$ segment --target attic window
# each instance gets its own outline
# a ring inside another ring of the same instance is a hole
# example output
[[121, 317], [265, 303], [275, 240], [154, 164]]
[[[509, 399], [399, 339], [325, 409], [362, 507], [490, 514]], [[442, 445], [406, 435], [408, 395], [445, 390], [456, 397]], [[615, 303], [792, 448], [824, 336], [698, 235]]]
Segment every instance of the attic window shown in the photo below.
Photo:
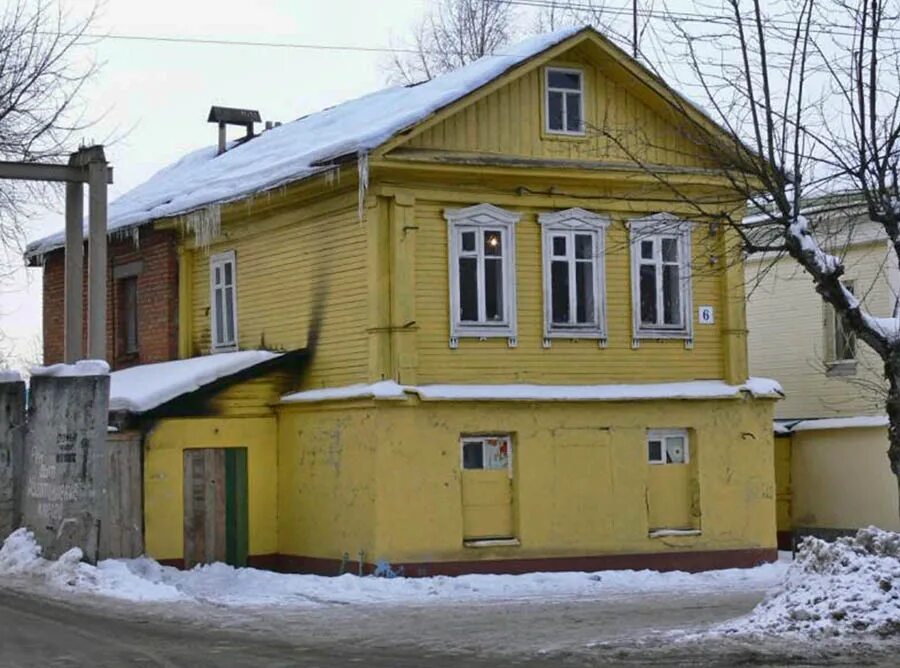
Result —
[[546, 129], [548, 133], [576, 135], [583, 135], [585, 131], [584, 124], [584, 79], [582, 70], [563, 68], [546, 68], [545, 73], [545, 107]]

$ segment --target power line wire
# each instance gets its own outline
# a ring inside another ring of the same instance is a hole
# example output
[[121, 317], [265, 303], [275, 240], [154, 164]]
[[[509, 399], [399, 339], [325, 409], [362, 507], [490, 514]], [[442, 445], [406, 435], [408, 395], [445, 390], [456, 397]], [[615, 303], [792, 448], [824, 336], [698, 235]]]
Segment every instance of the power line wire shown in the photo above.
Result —
[[[82, 33], [60, 33], [65, 37], [81, 37], [100, 40], [106, 39], [138, 42], [269, 48], [391, 54], [396, 53], [419, 54], [421, 50], [408, 47], [383, 47], [362, 45], [248, 40], [238, 39], [188, 37], [109, 32], [105, 33], [86, 32]], [[638, 8], [636, 12], [638, 17], [649, 20], [697, 22], [725, 25], [733, 24], [734, 18], [689, 12], [666, 12]], [[632, 17], [634, 9], [630, 8], [597, 7], [590, 4], [577, 2], [566, 2], [562, 8], [577, 11], [595, 11], [598, 17]], [[496, 2], [532, 8], [559, 8], [559, 5], [549, 0], [490, 0]], [[834, 24], [812, 26], [811, 32], [836, 36], [852, 36], [850, 32], [845, 33], [840, 31], [854, 29], [853, 26]], [[795, 26], [793, 22], [787, 19], [767, 18], [766, 22], [772, 25]], [[900, 28], [882, 27], [881, 33], [900, 33]], [[606, 25], [606, 30], [623, 39], [624, 35]], [[444, 54], [447, 52], [435, 50], [424, 50], [430, 54]], [[493, 55], [504, 55], [501, 50]]]
[[[632, 7], [616, 7], [598, 6], [583, 2], [554, 2], [550, 0], [488, 0], [495, 3], [535, 8], [552, 8], [595, 13], [598, 18], [606, 16], [631, 18], [634, 10]], [[695, 12], [650, 10], [638, 8], [637, 15], [642, 18], [669, 21], [677, 21], [723, 25], [733, 25], [735, 19], [731, 16], [720, 16]], [[811, 32], [840, 36], [852, 36], [856, 26], [845, 24], [822, 23], [811, 26]], [[789, 19], [768, 17], [763, 19], [767, 25], [795, 28], [797, 23]], [[900, 33], [900, 28], [881, 27], [880, 32]]]
[[258, 47], [292, 49], [387, 53], [421, 53], [418, 49], [399, 47], [382, 47], [315, 43], [275, 42], [244, 40], [236, 40], [220, 38], [178, 37], [160, 35], [150, 35], [115, 33], [53, 33], [47, 32], [42, 34], [54, 35], [58, 34], [65, 37], [81, 37], [100, 40], [107, 39], [115, 40], [132, 41], [224, 46]]

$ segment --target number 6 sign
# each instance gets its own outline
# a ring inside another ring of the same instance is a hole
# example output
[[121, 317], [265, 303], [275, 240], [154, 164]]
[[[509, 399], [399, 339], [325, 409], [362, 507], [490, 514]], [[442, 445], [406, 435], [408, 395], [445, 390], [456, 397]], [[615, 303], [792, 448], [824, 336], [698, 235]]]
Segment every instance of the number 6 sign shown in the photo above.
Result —
[[698, 319], [700, 324], [714, 324], [714, 310], [712, 306], [700, 306], [698, 310]]

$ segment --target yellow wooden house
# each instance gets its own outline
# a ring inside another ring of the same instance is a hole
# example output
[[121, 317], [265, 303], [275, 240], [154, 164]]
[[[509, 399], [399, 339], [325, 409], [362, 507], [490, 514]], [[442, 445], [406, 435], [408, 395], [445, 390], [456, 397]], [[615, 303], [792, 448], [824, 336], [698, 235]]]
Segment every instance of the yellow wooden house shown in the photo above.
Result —
[[[144, 440], [145, 551], [160, 560], [198, 562], [197, 531], [203, 532], [208, 558], [220, 558], [229, 531], [245, 531], [250, 563], [325, 573], [390, 567], [407, 575], [614, 567], [692, 569], [749, 565], [776, 558], [772, 417], [777, 384], [748, 377], [742, 270], [729, 232], [716, 222], [717, 205], [735, 198], [685, 127], [731, 142], [702, 114], [595, 30], [585, 27], [536, 37], [424, 84], [386, 89], [226, 145], [194, 152], [111, 205], [110, 222], [118, 233], [171, 230], [177, 237], [178, 357], [165, 372], [150, 365], [113, 373], [113, 401]], [[244, 361], [146, 404], [127, 403], [134, 386], [162, 382], [205, 358]], [[636, 156], [711, 203], [708, 216], [686, 209], [634, 162]], [[233, 519], [204, 521], [205, 495], [217, 495]], [[32, 245], [31, 256], [49, 253], [59, 238]], [[266, 349], [265, 360], [239, 356]]]

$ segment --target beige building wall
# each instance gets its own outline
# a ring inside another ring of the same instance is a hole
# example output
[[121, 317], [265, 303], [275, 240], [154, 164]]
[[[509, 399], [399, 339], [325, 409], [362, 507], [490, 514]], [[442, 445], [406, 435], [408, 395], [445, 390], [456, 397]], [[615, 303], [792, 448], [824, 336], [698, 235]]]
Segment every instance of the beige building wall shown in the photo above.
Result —
[[[776, 418], [846, 417], [862, 415], [883, 414], [882, 399], [877, 389], [882, 385], [881, 364], [877, 356], [863, 343], [857, 343], [857, 366], [851, 375], [838, 375], [850, 370], [828, 369], [826, 329], [828, 308], [814, 290], [812, 281], [791, 258], [786, 257], [775, 262], [764, 256], [746, 262], [748, 342], [751, 375], [774, 378], [782, 384], [787, 398], [776, 405]], [[854, 283], [855, 290], [869, 311], [878, 316], [890, 316], [896, 298], [898, 279], [896, 266], [888, 260], [888, 244], [868, 231], [870, 241], [844, 248], [845, 277]]]
[[887, 444], [886, 427], [870, 428], [851, 428], [797, 431], [792, 437], [791, 485], [792, 489], [792, 521], [794, 527], [807, 527], [852, 529], [873, 524], [882, 528], [896, 531], [900, 530], [897, 480], [890, 470], [886, 454]]

